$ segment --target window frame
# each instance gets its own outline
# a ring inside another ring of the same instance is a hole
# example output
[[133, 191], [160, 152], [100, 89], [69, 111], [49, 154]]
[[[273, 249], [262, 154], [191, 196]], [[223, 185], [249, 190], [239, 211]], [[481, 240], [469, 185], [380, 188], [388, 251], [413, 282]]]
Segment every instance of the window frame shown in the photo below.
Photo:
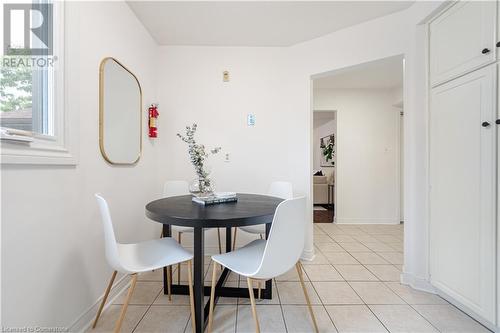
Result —
[[9, 164], [30, 164], [53, 165], [76, 165], [77, 163], [75, 135], [74, 134], [75, 126], [67, 104], [65, 78], [65, 41], [64, 34], [65, 24], [64, 15], [65, 7], [63, 1], [53, 1], [53, 26], [54, 56], [57, 56], [56, 70], [54, 71], [53, 80], [53, 135], [48, 135], [32, 133], [29, 136], [32, 141], [24, 142], [17, 141], [6, 138], [0, 139], [1, 160], [0, 164], [4, 165]]

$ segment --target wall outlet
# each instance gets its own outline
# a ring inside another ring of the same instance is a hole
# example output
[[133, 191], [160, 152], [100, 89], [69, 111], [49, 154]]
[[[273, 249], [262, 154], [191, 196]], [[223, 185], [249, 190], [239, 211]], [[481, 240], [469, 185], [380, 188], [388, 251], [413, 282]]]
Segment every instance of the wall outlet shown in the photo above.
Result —
[[225, 154], [224, 162], [230, 162], [230, 154], [228, 153]]

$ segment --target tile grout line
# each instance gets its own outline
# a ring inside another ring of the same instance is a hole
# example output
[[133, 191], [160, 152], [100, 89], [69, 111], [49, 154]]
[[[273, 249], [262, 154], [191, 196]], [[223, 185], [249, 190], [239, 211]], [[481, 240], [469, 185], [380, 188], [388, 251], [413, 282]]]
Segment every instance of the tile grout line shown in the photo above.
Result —
[[134, 333], [137, 328], [140, 324], [156, 300], [163, 290], [163, 287], [162, 287], [156, 296], [148, 307], [144, 313], [141, 317], [140, 319], [134, 327], [132, 331], [132, 333]]
[[330, 315], [326, 308], [326, 307], [321, 297], [317, 291], [312, 281], [311, 280], [311, 285], [313, 289], [317, 295], [322, 307], [327, 314], [336, 331], [339, 332], [339, 331], [333, 319]]
[[474, 318], [470, 316], [459, 308], [454, 305], [441, 297], [439, 295], [435, 294], [437, 296], [444, 300], [447, 304], [431, 304], [433, 303], [425, 304], [413, 304], [407, 303], [410, 307], [416, 311], [419, 315], [427, 321], [434, 327], [439, 331], [442, 332], [436, 327], [424, 316], [413, 306], [417, 305], [419, 305], [430, 306], [428, 305], [435, 306], [450, 306], [454, 309], [459, 311], [467, 317], [472, 320], [478, 324], [482, 327], [490, 331], [489, 329]]
[[279, 290], [277, 280], [276, 282], [274, 278], [273, 281], [275, 283], [276, 287], [276, 292], [278, 299], [282, 315], [283, 323], [284, 323], [285, 331], [288, 333], [288, 329], [286, 324], [286, 320], [284, 314], [283, 307], [279, 293]]
[[412, 304], [408, 304], [413, 311], [414, 311], [427, 322], [439, 332], [443, 332], [431, 322], [416, 309], [414, 307]]
[[375, 314], [369, 306], [365, 301], [351, 285], [349, 282], [348, 283], [351, 288], [362, 301], [364, 306], [366, 307], [386, 330], [387, 332], [391, 332], [390, 331], [386, 326]]
[[[239, 297], [237, 297], [236, 300], [236, 316], [235, 320], [234, 333], [237, 333], [238, 322], [239, 304]], [[240, 287], [240, 281], [241, 283], [240, 277], [239, 275], [233, 272], [234, 274], [238, 275], [237, 285], [239, 289]]]

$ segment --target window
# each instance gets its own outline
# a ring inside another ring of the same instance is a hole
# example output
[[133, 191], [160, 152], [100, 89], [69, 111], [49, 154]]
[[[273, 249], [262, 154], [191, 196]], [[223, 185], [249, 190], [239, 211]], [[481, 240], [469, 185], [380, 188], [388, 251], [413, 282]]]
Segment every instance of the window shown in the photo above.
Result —
[[64, 38], [63, 1], [35, 1], [28, 3], [3, 3], [3, 31], [4, 40], [0, 78], [0, 115], [2, 163], [74, 164], [74, 158], [70, 151], [68, 135], [69, 116], [64, 107], [63, 69], [64, 59]]
[[[22, 65], [13, 67], [2, 66], [1, 70], [0, 95], [0, 124], [3, 128], [16, 130], [38, 134], [52, 136], [54, 135], [54, 117], [53, 112], [54, 100], [54, 93], [53, 89], [54, 83], [54, 72], [53, 68], [34, 68]], [[27, 62], [29, 58], [18, 58], [23, 62]]]

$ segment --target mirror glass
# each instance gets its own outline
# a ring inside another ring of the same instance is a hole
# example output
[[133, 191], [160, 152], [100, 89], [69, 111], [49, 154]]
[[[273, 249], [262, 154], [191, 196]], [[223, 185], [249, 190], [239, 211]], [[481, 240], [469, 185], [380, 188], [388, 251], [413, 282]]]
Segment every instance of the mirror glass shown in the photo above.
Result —
[[139, 159], [141, 154], [142, 138], [141, 129], [142, 94], [139, 82], [133, 73], [114, 58], [106, 58], [101, 61], [100, 70], [100, 121], [99, 126], [100, 138], [99, 142], [102, 155], [110, 164], [135, 164]]

